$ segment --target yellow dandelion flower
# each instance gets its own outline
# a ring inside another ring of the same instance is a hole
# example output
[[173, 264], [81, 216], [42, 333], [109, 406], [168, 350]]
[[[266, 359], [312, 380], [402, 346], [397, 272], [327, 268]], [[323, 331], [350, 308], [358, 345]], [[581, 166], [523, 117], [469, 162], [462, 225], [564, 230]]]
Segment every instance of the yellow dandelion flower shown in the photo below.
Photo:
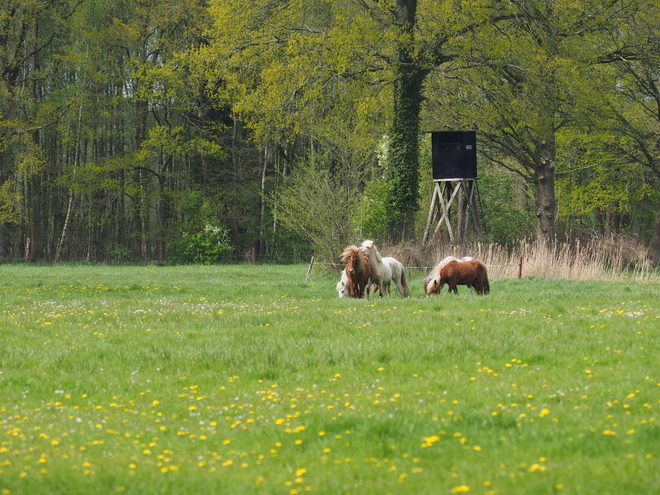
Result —
[[450, 493], [454, 494], [465, 493], [469, 491], [470, 491], [470, 487], [466, 485], [460, 485], [453, 488]]

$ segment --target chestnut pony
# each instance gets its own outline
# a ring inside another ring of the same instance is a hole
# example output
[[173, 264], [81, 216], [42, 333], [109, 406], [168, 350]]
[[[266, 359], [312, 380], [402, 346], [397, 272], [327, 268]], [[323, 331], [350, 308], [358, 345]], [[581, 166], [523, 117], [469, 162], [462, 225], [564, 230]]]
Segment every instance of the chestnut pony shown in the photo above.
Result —
[[[436, 265], [425, 279], [424, 282], [424, 286], [427, 297], [428, 297], [435, 292], [431, 292], [434, 286], [440, 283], [440, 275], [441, 271], [449, 262], [453, 261], [457, 261], [461, 262], [473, 260], [475, 258], [469, 257], [457, 258], [453, 256], [447, 256]], [[431, 282], [435, 282], [432, 285]], [[469, 287], [471, 293], [471, 287]]]
[[439, 294], [444, 284], [448, 284], [450, 292], [458, 294], [457, 285], [465, 285], [469, 288], [474, 287], [478, 294], [487, 294], [490, 290], [486, 266], [481, 262], [477, 260], [464, 261], [452, 260], [448, 262], [436, 273], [427, 278], [425, 282], [425, 289], [427, 297], [433, 294]]
[[369, 298], [368, 288], [370, 284], [371, 276], [371, 268], [368, 258], [364, 256], [357, 246], [352, 245], [345, 248], [340, 260], [346, 264], [345, 272], [348, 283], [347, 284], [350, 297], [359, 298], [363, 298], [367, 288], [367, 298]]

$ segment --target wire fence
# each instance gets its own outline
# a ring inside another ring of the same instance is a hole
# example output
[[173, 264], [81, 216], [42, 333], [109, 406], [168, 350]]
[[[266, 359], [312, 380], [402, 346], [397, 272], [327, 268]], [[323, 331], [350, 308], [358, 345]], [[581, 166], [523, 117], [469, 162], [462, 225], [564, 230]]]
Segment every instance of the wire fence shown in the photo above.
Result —
[[[489, 270], [489, 276], [492, 278], [500, 278], [517, 276], [517, 278], [522, 278], [523, 259], [521, 256], [517, 263], [497, 264], [490, 263], [485, 265]], [[310, 279], [314, 266], [320, 266], [337, 268], [338, 273], [345, 265], [342, 263], [337, 263], [316, 261], [314, 257], [312, 256], [307, 272], [306, 279]], [[430, 266], [405, 266], [409, 277], [411, 276], [413, 271], [428, 272], [433, 269], [435, 265]], [[509, 269], [513, 269], [517, 270], [517, 273], [513, 274], [513, 270], [507, 270]]]

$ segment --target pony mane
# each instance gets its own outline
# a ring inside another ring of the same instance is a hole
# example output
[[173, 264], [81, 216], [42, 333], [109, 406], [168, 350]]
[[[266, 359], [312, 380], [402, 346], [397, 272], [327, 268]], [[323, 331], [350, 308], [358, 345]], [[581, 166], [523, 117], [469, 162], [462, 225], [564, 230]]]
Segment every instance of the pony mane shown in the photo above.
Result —
[[355, 245], [350, 245], [345, 248], [341, 256], [341, 260], [342, 262], [346, 262], [348, 258], [349, 258], [359, 253], [359, 248]]
[[450, 262], [459, 260], [456, 257], [452, 256], [447, 256], [434, 267], [429, 276], [429, 278], [435, 275], [439, 275], [442, 269]]

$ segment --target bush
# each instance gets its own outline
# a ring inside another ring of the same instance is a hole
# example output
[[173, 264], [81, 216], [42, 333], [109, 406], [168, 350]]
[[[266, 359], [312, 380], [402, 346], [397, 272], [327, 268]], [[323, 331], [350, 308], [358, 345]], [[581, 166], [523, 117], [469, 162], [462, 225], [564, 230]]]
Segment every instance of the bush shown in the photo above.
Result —
[[231, 251], [232, 249], [229, 243], [229, 235], [228, 230], [221, 227], [206, 225], [203, 230], [195, 232], [184, 232], [180, 239], [169, 244], [169, 260], [175, 263], [213, 264], [218, 262], [223, 254]]
[[230, 243], [229, 231], [220, 225], [217, 212], [221, 209], [221, 204], [206, 197], [200, 191], [193, 191], [186, 194], [178, 207], [182, 213], [181, 220], [174, 226], [174, 232], [178, 233], [178, 238], [168, 244], [168, 261], [175, 263], [212, 264], [220, 261], [222, 255], [232, 251], [232, 247]]

